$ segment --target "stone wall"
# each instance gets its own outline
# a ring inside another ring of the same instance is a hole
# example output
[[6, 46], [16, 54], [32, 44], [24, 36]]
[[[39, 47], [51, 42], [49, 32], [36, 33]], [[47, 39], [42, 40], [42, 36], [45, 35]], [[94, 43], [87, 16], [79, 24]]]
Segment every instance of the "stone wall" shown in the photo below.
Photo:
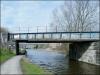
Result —
[[100, 42], [83, 42], [81, 43], [74, 43], [70, 44], [69, 56], [71, 60], [72, 59], [73, 59], [85, 62], [97, 65], [100, 65], [100, 45], [99, 47]]

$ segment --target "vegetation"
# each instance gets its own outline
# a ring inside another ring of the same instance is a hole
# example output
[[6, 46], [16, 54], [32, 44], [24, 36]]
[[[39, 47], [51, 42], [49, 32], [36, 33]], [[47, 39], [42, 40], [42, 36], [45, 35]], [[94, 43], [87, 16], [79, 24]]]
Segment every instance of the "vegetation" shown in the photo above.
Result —
[[21, 65], [23, 73], [26, 74], [38, 74], [42, 75], [50, 73], [49, 74], [51, 73], [47, 72], [45, 72], [47, 71], [35, 64], [30, 63], [30, 62], [23, 58], [21, 61]]
[[99, 10], [98, 12], [99, 8], [99, 4], [98, 2], [94, 2], [89, 0], [85, 1], [79, 1], [75, 0], [77, 1], [65, 1], [63, 5], [60, 6], [62, 7], [56, 8], [53, 12], [53, 20], [51, 24], [51, 28], [55, 31], [55, 30], [58, 31], [87, 31], [96, 30], [98, 29], [94, 27], [99, 26], [99, 19], [98, 14], [99, 16]]
[[8, 32], [8, 30], [6, 28], [0, 27], [0, 32]]
[[69, 43], [61, 43], [61, 45], [57, 46], [56, 49], [63, 52], [63, 53], [67, 54], [69, 51]]
[[37, 48], [42, 48], [43, 49], [48, 48], [49, 44], [39, 44]]
[[15, 55], [9, 50], [5, 48], [0, 48], [0, 64], [1, 64], [13, 56]]
[[15, 55], [15, 54], [11, 52], [11, 50], [6, 48], [8, 44], [8, 42], [7, 41], [3, 41], [7, 39], [7, 33], [9, 32], [6, 28], [0, 27], [1, 38], [0, 39], [1, 43], [0, 44], [0, 64], [1, 64], [10, 58]]

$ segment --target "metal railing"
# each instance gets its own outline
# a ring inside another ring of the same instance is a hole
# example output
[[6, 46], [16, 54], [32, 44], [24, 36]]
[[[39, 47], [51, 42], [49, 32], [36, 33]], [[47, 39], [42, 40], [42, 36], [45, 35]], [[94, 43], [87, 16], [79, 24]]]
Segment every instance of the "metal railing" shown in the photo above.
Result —
[[54, 39], [59, 40], [72, 40], [75, 39], [73, 40], [84, 39], [92, 39], [90, 40], [95, 39], [99, 39], [99, 36], [100, 32], [94, 31], [90, 32], [45, 32], [31, 33], [8, 33], [8, 40], [56, 40]]

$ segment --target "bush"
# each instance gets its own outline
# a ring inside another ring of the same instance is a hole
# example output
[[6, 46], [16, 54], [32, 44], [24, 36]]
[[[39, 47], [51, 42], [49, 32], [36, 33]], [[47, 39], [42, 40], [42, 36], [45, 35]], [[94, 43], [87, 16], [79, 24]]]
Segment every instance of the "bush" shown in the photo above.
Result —
[[11, 50], [4, 48], [0, 48], [0, 64], [1, 64], [10, 58], [16, 54], [14, 54], [12, 53]]

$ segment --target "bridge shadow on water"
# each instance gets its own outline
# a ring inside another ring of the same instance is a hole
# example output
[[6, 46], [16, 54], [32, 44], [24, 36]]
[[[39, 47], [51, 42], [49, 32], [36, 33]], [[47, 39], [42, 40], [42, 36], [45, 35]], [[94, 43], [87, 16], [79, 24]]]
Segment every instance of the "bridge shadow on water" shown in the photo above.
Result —
[[76, 74], [81, 75], [79, 74], [88, 75], [100, 75], [100, 71], [98, 70], [100, 70], [100, 66], [98, 66], [86, 63], [80, 61], [70, 60], [69, 59], [69, 63], [68, 66], [69, 64], [69, 69], [67, 71], [68, 74], [73, 74], [74, 75], [74, 74], [78, 75]]

